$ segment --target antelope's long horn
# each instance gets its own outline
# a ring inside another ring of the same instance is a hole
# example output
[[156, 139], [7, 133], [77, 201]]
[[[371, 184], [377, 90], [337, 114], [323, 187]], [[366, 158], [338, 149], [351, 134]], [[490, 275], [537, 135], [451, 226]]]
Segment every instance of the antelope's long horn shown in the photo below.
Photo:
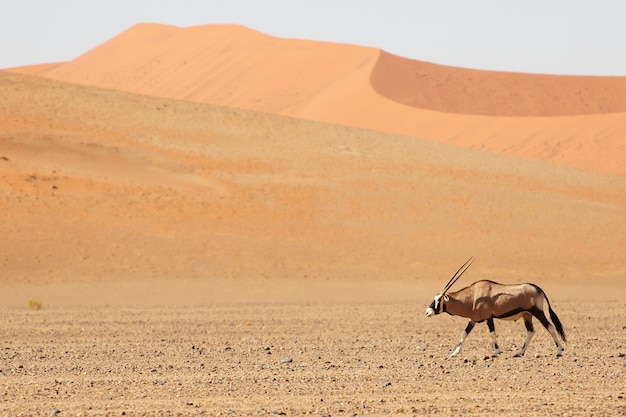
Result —
[[440, 293], [440, 294], [444, 294], [446, 291], [450, 289], [452, 285], [453, 285], [467, 269], [472, 263], [474, 259], [473, 257], [470, 257], [456, 272], [449, 281], [442, 289]]

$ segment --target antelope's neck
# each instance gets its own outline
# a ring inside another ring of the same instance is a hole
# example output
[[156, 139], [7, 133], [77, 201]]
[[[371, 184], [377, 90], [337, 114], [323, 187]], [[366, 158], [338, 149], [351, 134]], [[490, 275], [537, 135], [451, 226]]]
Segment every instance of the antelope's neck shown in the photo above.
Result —
[[454, 293], [447, 293], [448, 299], [445, 303], [443, 307], [445, 312], [452, 315], [457, 315], [467, 317], [468, 312], [466, 307], [468, 304], [467, 300], [464, 300], [462, 294]]

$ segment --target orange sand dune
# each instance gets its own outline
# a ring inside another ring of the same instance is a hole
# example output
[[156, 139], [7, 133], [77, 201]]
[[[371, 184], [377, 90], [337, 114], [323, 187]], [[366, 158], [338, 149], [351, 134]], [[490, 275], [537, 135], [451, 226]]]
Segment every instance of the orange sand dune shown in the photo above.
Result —
[[457, 265], [473, 254], [478, 259], [465, 279], [489, 278], [507, 282], [536, 281], [550, 293], [583, 287], [586, 295], [609, 287], [623, 292], [626, 238], [626, 177], [584, 171], [413, 138], [274, 115], [68, 84], [33, 76], [0, 72], [0, 236], [0, 303], [25, 305], [27, 296], [41, 298], [45, 304], [82, 303], [178, 303], [343, 300], [396, 301], [430, 297]]
[[572, 76], [528, 74], [475, 70], [445, 66], [402, 58], [382, 51], [380, 56], [372, 72], [371, 82], [374, 89], [384, 97], [413, 107], [450, 113], [504, 116], [556, 116], [626, 112], [626, 77], [604, 76]]
[[441, 66], [397, 57], [373, 48], [317, 42], [274, 38], [236, 25], [213, 25], [185, 28], [142, 23], [132, 27], [118, 36], [70, 62], [36, 73], [54, 79], [151, 95], [224, 105], [352, 126], [362, 127], [445, 142], [612, 174], [626, 175], [624, 139], [626, 135], [626, 77], [594, 77], [552, 76], [479, 71]]

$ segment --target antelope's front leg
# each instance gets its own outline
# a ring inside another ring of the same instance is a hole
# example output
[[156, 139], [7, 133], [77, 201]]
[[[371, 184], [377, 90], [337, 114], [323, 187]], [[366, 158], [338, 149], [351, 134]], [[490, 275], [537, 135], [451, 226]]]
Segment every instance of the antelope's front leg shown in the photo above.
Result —
[[495, 327], [494, 323], [493, 318], [491, 318], [487, 320], [487, 324], [491, 335], [492, 335], [494, 348], [495, 349], [493, 354], [492, 355], [493, 358], [498, 357], [501, 352], [499, 348], [495, 331]]
[[524, 317], [524, 323], [527, 330], [527, 336], [522, 348], [519, 352], [514, 355], [514, 357], [523, 357], [528, 346], [533, 337], [534, 333], [534, 327], [532, 321], [532, 316], [528, 315], [527, 317]]
[[457, 356], [460, 352], [464, 341], [467, 336], [472, 330], [476, 323], [476, 322], [470, 320], [467, 326], [462, 334], [460, 341], [453, 351], [451, 355], [451, 357], [453, 357]]

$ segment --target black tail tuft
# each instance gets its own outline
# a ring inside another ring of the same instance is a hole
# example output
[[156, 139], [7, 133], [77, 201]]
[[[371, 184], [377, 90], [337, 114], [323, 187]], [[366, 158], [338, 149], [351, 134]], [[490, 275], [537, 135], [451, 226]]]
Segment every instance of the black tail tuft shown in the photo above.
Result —
[[549, 307], [549, 313], [552, 321], [555, 326], [556, 329], [561, 338], [564, 342], [567, 342], [564, 330], [562, 324], [559, 319], [555, 312], [553, 311], [551, 307]]

